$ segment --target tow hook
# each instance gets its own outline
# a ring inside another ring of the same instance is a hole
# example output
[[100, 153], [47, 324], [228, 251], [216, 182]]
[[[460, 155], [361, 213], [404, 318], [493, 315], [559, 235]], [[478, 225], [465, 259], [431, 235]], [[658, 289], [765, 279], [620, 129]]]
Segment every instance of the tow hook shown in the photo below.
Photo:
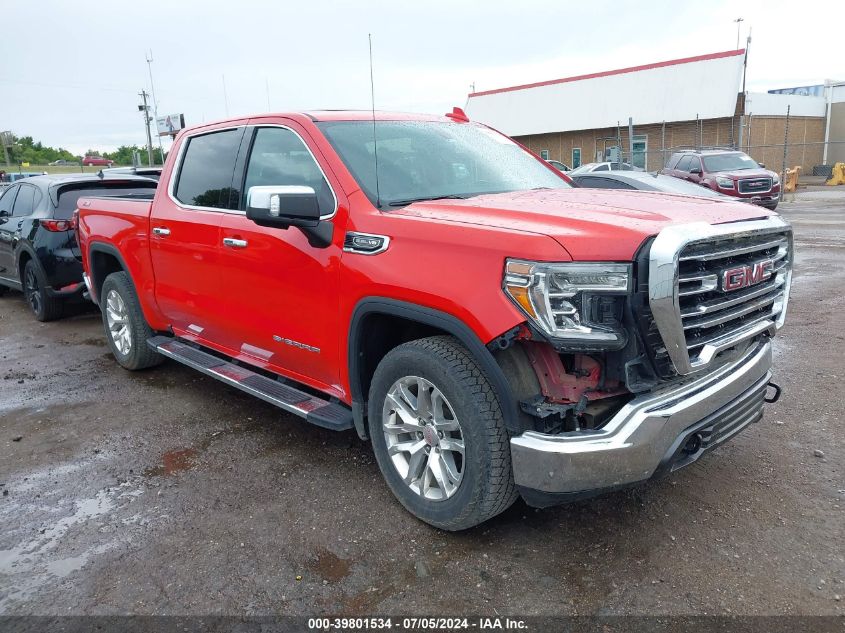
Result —
[[770, 397], [768, 394], [764, 397], [764, 402], [769, 403], [774, 403], [778, 401], [781, 395], [782, 390], [780, 386], [773, 382], [769, 382], [767, 385], [767, 393], [769, 388], [775, 391]]

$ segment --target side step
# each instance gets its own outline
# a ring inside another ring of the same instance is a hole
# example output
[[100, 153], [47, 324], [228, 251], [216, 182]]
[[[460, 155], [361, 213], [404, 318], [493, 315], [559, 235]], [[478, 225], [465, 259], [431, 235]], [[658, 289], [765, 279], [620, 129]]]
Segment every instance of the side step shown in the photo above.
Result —
[[166, 336], [156, 336], [147, 340], [147, 344], [161, 354], [259, 398], [284, 410], [304, 418], [308, 422], [327, 429], [340, 431], [354, 429], [352, 411], [340, 404], [332, 403], [289, 386], [195, 348], [182, 342], [175, 338]]

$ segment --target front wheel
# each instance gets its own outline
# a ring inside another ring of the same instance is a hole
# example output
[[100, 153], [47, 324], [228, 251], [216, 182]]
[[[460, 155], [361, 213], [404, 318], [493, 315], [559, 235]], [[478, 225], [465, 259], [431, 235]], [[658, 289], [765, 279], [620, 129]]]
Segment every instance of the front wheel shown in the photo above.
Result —
[[130, 370], [139, 370], [159, 364], [163, 359], [160, 355], [147, 345], [146, 341], [155, 334], [145, 320], [140, 304], [129, 276], [124, 272], [116, 272], [108, 275], [103, 284], [100, 294], [100, 306], [109, 346], [117, 362], [123, 367]]
[[369, 397], [369, 429], [377, 462], [390, 489], [404, 507], [422, 521], [444, 530], [462, 530], [479, 524], [507, 509], [517, 497], [511, 469], [509, 439], [498, 400], [490, 383], [467, 349], [451, 336], [436, 336], [406, 343], [391, 350], [378, 366], [372, 380]]

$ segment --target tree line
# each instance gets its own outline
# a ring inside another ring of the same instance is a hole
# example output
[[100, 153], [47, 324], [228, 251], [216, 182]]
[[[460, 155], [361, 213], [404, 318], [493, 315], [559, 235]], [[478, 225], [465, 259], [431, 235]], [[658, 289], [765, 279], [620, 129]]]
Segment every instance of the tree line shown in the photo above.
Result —
[[[29, 136], [20, 137], [13, 135], [7, 141], [7, 150], [10, 161], [14, 166], [25, 162], [31, 165], [45, 165], [58, 160], [63, 160], [81, 163], [83, 156], [78, 156], [63, 148], [55, 148], [47, 146]], [[133, 154], [137, 151], [142, 165], [147, 166], [147, 149], [134, 145], [119, 146], [115, 152], [104, 152], [94, 149], [87, 149], [86, 155], [100, 156], [113, 161], [117, 165], [133, 165]], [[161, 155], [158, 149], [154, 149], [153, 158], [155, 164], [161, 164]], [[0, 162], [4, 158], [0, 152]]]

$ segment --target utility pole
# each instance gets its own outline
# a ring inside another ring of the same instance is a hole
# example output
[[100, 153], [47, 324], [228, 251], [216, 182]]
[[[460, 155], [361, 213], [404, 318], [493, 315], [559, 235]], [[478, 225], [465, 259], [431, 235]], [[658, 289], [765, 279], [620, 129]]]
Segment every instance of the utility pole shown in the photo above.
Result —
[[[151, 65], [154, 60], [151, 49], [150, 48], [149, 55], [144, 55], [147, 63], [150, 81], [153, 110], [155, 118], [158, 119], [157, 105], [157, 101], [155, 93], [152, 70], [151, 69]], [[162, 165], [164, 164], [164, 157], [162, 141], [159, 135], [158, 140]]]
[[143, 114], [145, 123], [147, 140], [148, 163], [149, 167], [153, 165], [153, 149], [150, 126], [152, 118], [149, 113], [149, 107], [147, 104], [147, 99], [148, 95], [144, 89], [139, 94], [142, 98], [143, 104], [138, 106], [138, 108]]
[[741, 17], [738, 18], [732, 21], [737, 24], [737, 32], [736, 49], [738, 50], [739, 49], [740, 37], [740, 33], [741, 23], [745, 19]]

